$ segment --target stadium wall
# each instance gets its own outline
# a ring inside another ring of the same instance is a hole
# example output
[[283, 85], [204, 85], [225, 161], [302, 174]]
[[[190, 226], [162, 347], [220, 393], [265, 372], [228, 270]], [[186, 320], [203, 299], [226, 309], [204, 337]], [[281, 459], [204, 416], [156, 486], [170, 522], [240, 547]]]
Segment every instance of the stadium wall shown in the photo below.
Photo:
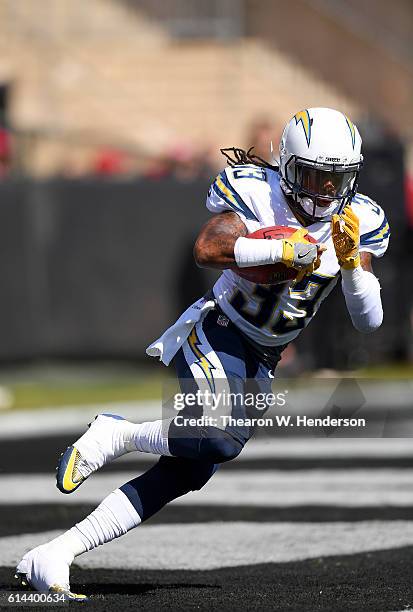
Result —
[[[211, 286], [215, 273], [196, 268], [192, 256], [192, 246], [199, 229], [209, 215], [203, 204], [207, 187], [205, 182], [181, 183], [170, 180], [156, 181], [78, 181], [56, 180], [45, 182], [9, 182], [0, 184], [1, 291], [0, 312], [0, 360], [4, 362], [30, 358], [71, 357], [143, 358], [146, 345], [156, 338], [182, 310]], [[382, 283], [386, 324], [373, 336], [362, 336], [353, 330], [339, 289], [321, 308], [321, 313], [297, 343], [312, 367], [345, 367], [403, 356], [407, 342], [410, 282], [401, 283], [400, 278], [408, 279], [409, 270], [403, 271], [404, 219], [390, 207], [389, 215], [394, 237], [389, 254], [374, 266]], [[395, 194], [389, 189], [386, 198], [393, 199]]]

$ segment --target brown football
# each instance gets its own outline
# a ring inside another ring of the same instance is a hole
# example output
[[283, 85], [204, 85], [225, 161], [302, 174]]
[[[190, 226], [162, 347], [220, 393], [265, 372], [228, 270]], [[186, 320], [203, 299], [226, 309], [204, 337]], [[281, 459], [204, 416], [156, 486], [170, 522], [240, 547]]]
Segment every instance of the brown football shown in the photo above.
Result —
[[[294, 268], [288, 267], [282, 263], [242, 268], [234, 267], [233, 270], [240, 276], [245, 279], [258, 284], [265, 284], [272, 285], [281, 283], [295, 279], [298, 273]], [[260, 229], [246, 236], [248, 239], [284, 239], [290, 237], [298, 229], [286, 226], [273, 226]], [[317, 242], [308, 232], [300, 241], [316, 244]]]

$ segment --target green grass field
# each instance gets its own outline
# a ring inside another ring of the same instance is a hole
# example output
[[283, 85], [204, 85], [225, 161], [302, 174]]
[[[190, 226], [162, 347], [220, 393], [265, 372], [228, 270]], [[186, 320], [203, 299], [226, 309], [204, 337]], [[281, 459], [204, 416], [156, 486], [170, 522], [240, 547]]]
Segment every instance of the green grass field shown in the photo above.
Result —
[[4, 410], [11, 409], [49, 407], [88, 404], [102, 404], [111, 402], [122, 401], [156, 400], [161, 398], [163, 382], [169, 379], [171, 374], [167, 369], [156, 368], [148, 370], [141, 368], [135, 368], [128, 365], [94, 365], [64, 366], [49, 365], [30, 368], [19, 368], [10, 372], [0, 372], [0, 409]]
[[[102, 404], [119, 401], [161, 400], [163, 384], [175, 375], [171, 368], [152, 368], [148, 370], [128, 365], [117, 364], [101, 365], [77, 365], [66, 366], [47, 365], [0, 372], [0, 407], [1, 411], [23, 408], [51, 407], [87, 404]], [[406, 379], [413, 380], [413, 364], [394, 364], [371, 367], [352, 372], [334, 372], [309, 374], [289, 381], [289, 385], [298, 386], [317, 384], [313, 377], [347, 377], [370, 378], [383, 380]]]

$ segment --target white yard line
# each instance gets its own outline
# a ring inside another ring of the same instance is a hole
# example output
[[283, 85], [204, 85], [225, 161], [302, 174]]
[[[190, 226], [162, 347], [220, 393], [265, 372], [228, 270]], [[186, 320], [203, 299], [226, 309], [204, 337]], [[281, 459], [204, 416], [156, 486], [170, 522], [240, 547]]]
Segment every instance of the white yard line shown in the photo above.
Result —
[[[135, 402], [114, 402], [105, 404], [42, 408], [38, 410], [19, 410], [0, 412], [0, 439], [52, 436], [62, 434], [78, 436], [99, 413], [111, 413], [120, 415], [133, 422], [152, 421], [173, 414], [163, 415], [160, 400]], [[341, 448], [352, 443], [348, 440], [355, 440], [354, 445], [373, 447], [377, 438], [382, 442], [383, 436], [401, 435], [405, 438], [393, 438], [401, 442], [385, 443], [403, 448], [413, 447], [408, 436], [413, 437], [413, 420], [410, 416], [413, 402], [413, 382], [410, 389], [401, 388], [398, 393], [391, 388], [395, 394], [393, 398], [388, 397], [389, 389], [385, 392], [374, 391], [381, 397], [380, 401], [386, 409], [383, 409], [383, 417], [369, 422], [369, 409], [367, 405], [351, 416], [366, 419], [366, 438], [361, 438], [364, 432], [360, 431], [360, 437], [347, 439], [338, 436], [342, 435], [342, 429], [329, 439], [324, 437], [322, 429], [319, 430], [320, 437], [303, 440], [301, 444], [313, 445], [315, 440], [321, 446], [336, 445]], [[329, 395], [318, 391], [307, 396], [302, 390], [291, 394], [288, 407], [283, 409], [281, 413], [293, 415], [293, 423], [297, 414], [313, 417], [320, 416], [322, 407], [326, 405]], [[403, 423], [386, 419], [387, 407], [390, 414], [397, 406], [405, 408], [405, 418]], [[277, 408], [271, 408], [264, 416], [274, 418], [277, 414]], [[291, 445], [291, 439], [279, 438], [277, 444]], [[300, 410], [295, 409], [300, 405]], [[311, 437], [311, 431], [307, 431]]]
[[[276, 563], [297, 561], [324, 556], [349, 554], [402, 547], [413, 545], [413, 521], [365, 521], [358, 523], [268, 523], [262, 524], [253, 522], [181, 524], [142, 526], [113, 542], [76, 558], [75, 563], [83, 568], [132, 569], [180, 569], [199, 570], [264, 563]], [[61, 532], [51, 531], [37, 534], [27, 534], [0, 538], [0, 566], [14, 567], [24, 553], [32, 547], [50, 540]]]
[[0, 439], [46, 436], [72, 432], [76, 434], [86, 429], [88, 423], [94, 419], [98, 413], [109, 413], [118, 414], [134, 422], [141, 422], [161, 418], [161, 412], [160, 401], [146, 401], [144, 402], [116, 402], [104, 404], [47, 408], [39, 410], [18, 410], [0, 414]]
[[[413, 457], [413, 441], [409, 438], [274, 438], [253, 439], [248, 442], [241, 453], [236, 459], [237, 462], [254, 459], [292, 459], [319, 458], [323, 459], [358, 458], [406, 458]], [[148, 460], [148, 455], [141, 453], [130, 453], [117, 460], [123, 463], [130, 463], [141, 460]]]
[[308, 457], [335, 458], [358, 457], [413, 457], [413, 441], [409, 438], [316, 438], [288, 439], [284, 438], [274, 439], [250, 440], [245, 447], [239, 458], [243, 459], [260, 458], [303, 458]]
[[[404, 506], [413, 506], [413, 469], [352, 469], [326, 470], [318, 470], [284, 471], [271, 470], [261, 471], [240, 470], [235, 472], [218, 472], [201, 491], [192, 492], [176, 500], [173, 504], [194, 505], [214, 505], [278, 507], [297, 505], [333, 505], [346, 507], [379, 506], [385, 505]], [[52, 475], [0, 475], [0, 505], [14, 504], [53, 503], [59, 504], [99, 503], [108, 493], [140, 474], [136, 471], [93, 475], [78, 491], [70, 495], [63, 495], [54, 487], [54, 479]]]

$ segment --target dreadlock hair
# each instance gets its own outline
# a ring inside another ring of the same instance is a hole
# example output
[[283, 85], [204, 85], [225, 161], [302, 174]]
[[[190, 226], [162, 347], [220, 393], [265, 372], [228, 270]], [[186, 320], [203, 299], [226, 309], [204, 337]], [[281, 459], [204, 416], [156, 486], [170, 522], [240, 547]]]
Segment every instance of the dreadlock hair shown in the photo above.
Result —
[[227, 160], [229, 165], [233, 167], [237, 165], [245, 165], [252, 164], [260, 167], [267, 168], [277, 171], [279, 169], [278, 165], [271, 164], [262, 158], [252, 153], [254, 147], [251, 147], [247, 150], [241, 148], [233, 147], [228, 148], [221, 148], [220, 150]]

